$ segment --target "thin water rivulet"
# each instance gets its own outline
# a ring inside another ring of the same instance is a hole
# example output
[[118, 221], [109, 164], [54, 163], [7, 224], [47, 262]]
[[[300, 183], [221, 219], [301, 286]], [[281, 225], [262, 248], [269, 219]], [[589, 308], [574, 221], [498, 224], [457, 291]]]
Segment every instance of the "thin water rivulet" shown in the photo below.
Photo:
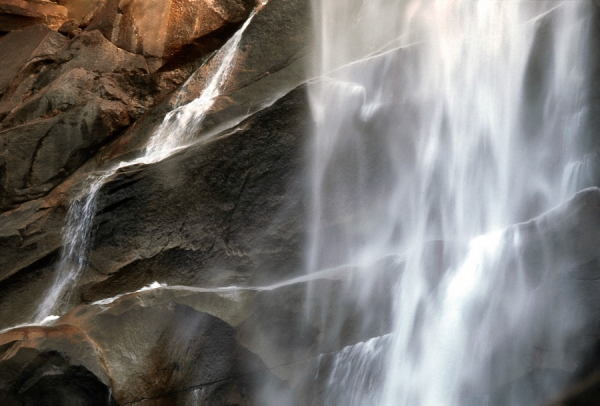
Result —
[[253, 15], [252, 13], [243, 25], [213, 57], [218, 60], [218, 66], [198, 98], [169, 112], [156, 131], [150, 138], [141, 157], [128, 162], [122, 162], [99, 174], [91, 175], [81, 193], [75, 197], [68, 211], [66, 224], [63, 231], [63, 245], [57, 265], [53, 284], [38, 307], [33, 321], [40, 322], [52, 315], [59, 307], [61, 303], [69, 303], [70, 290], [75, 286], [86, 264], [88, 252], [92, 236], [93, 224], [98, 196], [103, 184], [120, 169], [135, 164], [150, 164], [164, 159], [193, 141], [194, 130], [200, 126], [205, 116], [220, 93], [233, 67], [240, 40], [244, 31], [251, 22]]

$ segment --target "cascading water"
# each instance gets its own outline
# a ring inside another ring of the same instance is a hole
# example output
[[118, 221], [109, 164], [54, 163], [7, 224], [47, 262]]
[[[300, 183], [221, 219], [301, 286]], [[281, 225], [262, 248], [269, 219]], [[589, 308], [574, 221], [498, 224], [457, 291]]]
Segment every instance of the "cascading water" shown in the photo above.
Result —
[[[373, 405], [446, 405], [485, 404], [487, 393], [514, 378], [522, 355], [517, 345], [510, 346], [510, 337], [519, 331], [533, 286], [520, 262], [511, 257], [522, 242], [522, 236], [509, 226], [532, 218], [567, 199], [580, 185], [566, 187], [578, 150], [578, 142], [586, 125], [587, 45], [590, 13], [586, 2], [457, 0], [355, 1], [314, 0], [313, 6], [319, 51], [316, 67], [323, 77], [310, 88], [310, 99], [316, 123], [311, 159], [311, 235], [306, 254], [309, 272], [348, 263], [365, 269], [360, 295], [370, 295], [369, 266], [382, 257], [402, 254], [404, 266], [395, 291], [393, 334], [384, 356], [366, 363], [358, 346], [353, 353], [341, 353], [356, 376], [329, 381], [330, 404]], [[347, 384], [382, 371], [384, 376], [378, 388]], [[557, 326], [549, 340], [560, 350], [563, 331]], [[439, 256], [438, 269], [431, 272], [432, 255]], [[506, 404], [522, 404], [526, 400], [512, 397]], [[340, 398], [340, 386], [348, 390]]]
[[93, 222], [100, 190], [106, 181], [120, 169], [137, 164], [150, 164], [161, 161], [194, 141], [194, 135], [228, 79], [234, 65], [235, 58], [242, 35], [254, 16], [254, 11], [242, 26], [213, 57], [218, 61], [218, 66], [198, 98], [185, 105], [179, 106], [167, 114], [159, 127], [149, 140], [142, 156], [131, 161], [122, 162], [101, 173], [90, 176], [86, 185], [70, 206], [63, 234], [63, 247], [56, 267], [55, 278], [52, 286], [40, 304], [34, 317], [34, 322], [41, 322], [58, 310], [61, 303], [69, 304], [70, 294], [86, 264], [88, 252], [93, 234]]

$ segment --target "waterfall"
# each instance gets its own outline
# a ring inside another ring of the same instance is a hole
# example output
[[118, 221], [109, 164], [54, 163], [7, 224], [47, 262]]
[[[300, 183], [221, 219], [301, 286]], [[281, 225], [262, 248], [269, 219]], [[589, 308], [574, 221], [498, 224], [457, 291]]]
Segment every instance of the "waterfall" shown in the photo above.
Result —
[[[369, 266], [387, 255], [402, 255], [406, 261], [395, 290], [393, 334], [387, 350], [385, 376], [378, 388], [351, 387], [364, 405], [450, 405], [485, 404], [485, 393], [513, 379], [524, 361], [516, 346], [509, 345], [511, 335], [518, 334], [533, 287], [518, 259], [509, 264], [507, 260], [523, 241], [512, 225], [531, 219], [567, 199], [578, 187], [565, 186], [581, 167], [573, 164], [586, 123], [587, 105], [587, 39], [590, 15], [587, 2], [454, 0], [359, 1], [313, 0], [318, 55], [314, 64], [321, 77], [310, 89], [310, 101], [316, 123], [310, 156], [311, 230], [306, 256], [308, 272], [349, 264], [365, 267], [361, 295], [369, 295]], [[428, 271], [432, 259], [428, 244], [441, 241], [439, 276], [433, 288]], [[331, 392], [347, 385], [347, 377], [329, 382]], [[563, 332], [557, 327], [551, 340], [559, 349]]]
[[325, 405], [337, 405], [358, 406], [376, 404], [379, 398], [379, 388], [384, 378], [385, 372], [385, 354], [389, 350], [391, 335], [387, 335], [378, 337], [346, 347], [335, 356], [331, 373], [328, 378]]
[[53, 283], [37, 310], [33, 320], [39, 323], [58, 310], [61, 304], [68, 304], [71, 298], [71, 293], [86, 265], [88, 253], [93, 236], [93, 222], [101, 188], [118, 170], [136, 164], [151, 164], [163, 160], [193, 142], [195, 133], [200, 127], [206, 115], [228, 80], [234, 66], [239, 43], [245, 30], [251, 22], [255, 12], [253, 11], [242, 26], [213, 57], [219, 64], [202, 91], [199, 97], [187, 104], [179, 106], [167, 114], [158, 128], [148, 141], [142, 156], [130, 161], [123, 161], [99, 174], [94, 174], [89, 177], [82, 191], [73, 200], [69, 208], [63, 232], [63, 241], [60, 256], [56, 266]]

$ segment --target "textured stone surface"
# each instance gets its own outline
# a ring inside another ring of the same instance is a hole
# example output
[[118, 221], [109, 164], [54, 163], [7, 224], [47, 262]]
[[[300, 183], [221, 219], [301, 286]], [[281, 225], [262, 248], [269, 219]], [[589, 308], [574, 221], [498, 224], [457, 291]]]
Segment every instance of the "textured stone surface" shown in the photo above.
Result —
[[4, 93], [6, 89], [19, 73], [24, 70], [29, 62], [45, 58], [58, 53], [67, 48], [68, 44], [68, 40], [63, 36], [42, 25], [36, 25], [22, 30], [14, 31], [5, 36], [0, 39], [0, 84], [0, 94]]
[[2, 0], [0, 3], [0, 32], [5, 32], [22, 29], [29, 26], [39, 24], [43, 24], [52, 29], [56, 30], [67, 20], [68, 12], [66, 8], [58, 4], [47, 1], [42, 2], [21, 0]]
[[[33, 404], [44, 396], [53, 404], [111, 404], [108, 387], [120, 405], [260, 405], [327, 404], [327, 381], [338, 352], [345, 346], [385, 335], [392, 330], [393, 286], [404, 270], [400, 258], [386, 258], [369, 268], [376, 276], [355, 268], [336, 269], [310, 278], [302, 277], [307, 205], [304, 186], [306, 141], [312, 125], [303, 83], [308, 77], [309, 8], [306, 0], [271, 0], [258, 11], [245, 32], [230, 77], [202, 125], [188, 130], [201, 141], [158, 163], [121, 169], [102, 189], [94, 224], [96, 235], [73, 302], [81, 303], [53, 325], [21, 327], [0, 334], [0, 404]], [[69, 201], [81, 190], [89, 173], [135, 156], [173, 106], [196, 99], [221, 61], [207, 56], [233, 34], [249, 13], [250, 1], [60, 0], [71, 20], [57, 33], [42, 25], [7, 34], [0, 43], [0, 63], [0, 328], [28, 321], [53, 278]], [[536, 351], [534, 359], [515, 360], [515, 376], [489, 398], [497, 405], [509, 404], [511, 391], [525, 389], [532, 404], [548, 383], [556, 387], [575, 374], [583, 386], [574, 386], [564, 399], [594, 399], [594, 364], [587, 369], [574, 364], [597, 343], [600, 329], [599, 264], [600, 191], [591, 188], [547, 214], [515, 227], [509, 237], [519, 236], [518, 250], [506, 253], [507, 267], [499, 283], [514, 282], [517, 261], [521, 265], [532, 292], [516, 332], [505, 327], [497, 333]], [[443, 256], [445, 241], [432, 242], [427, 282], [433, 295], [448, 266]], [[564, 359], [555, 361], [547, 327], [566, 329], [570, 337]], [[126, 294], [156, 281], [173, 286]], [[489, 362], [511, 362], [500, 349]], [[397, 51], [393, 60], [400, 65], [404, 51]], [[99, 303], [92, 302], [121, 294], [125, 296]], [[259, 389], [269, 387], [269, 398]]]
[[101, 406], [111, 406], [116, 404], [109, 391], [108, 387], [98, 380], [96, 376], [84, 367], [77, 365], [72, 365], [69, 358], [56, 351], [41, 351], [31, 348], [18, 348], [17, 342], [5, 344], [11, 349], [7, 351], [17, 351], [12, 354], [2, 354], [4, 359], [0, 363], [0, 381], [2, 385], [0, 392], [0, 401], [3, 405], [14, 406], [38, 405], [42, 406], [61, 405]]
[[3, 174], [0, 178], [0, 205], [5, 207], [24, 200], [28, 200], [45, 194], [97, 151], [99, 146], [130, 123], [126, 108], [120, 103], [103, 100], [93, 100], [85, 105], [49, 119], [43, 119], [30, 124], [25, 124], [0, 132], [0, 164]]
[[106, 0], [58, 0], [58, 3], [67, 9], [68, 13], [68, 17], [75, 20], [79, 25], [86, 26], [90, 21], [96, 11], [105, 4]]
[[[80, 35], [69, 43], [65, 37], [40, 26], [27, 29], [33, 33], [20, 55], [17, 51], [17, 60], [25, 61], [21, 66], [9, 65], [5, 75], [7, 85], [0, 101], [0, 168], [0, 210], [21, 202], [44, 196], [110, 140], [165, 96], [186, 78], [182, 71], [148, 74], [146, 62], [142, 56], [129, 53], [118, 48], [109, 42], [97, 31]], [[54, 46], [54, 36], [61, 38], [60, 46]], [[14, 33], [10, 33], [0, 45], [5, 44]]]
[[243, 0], [204, 1], [178, 0], [107, 0], [99, 7], [86, 30], [98, 29], [112, 42], [123, 49], [151, 57], [165, 58], [171, 56], [186, 45], [229, 24], [238, 23], [244, 20], [251, 10], [252, 2]]
[[282, 278], [298, 270], [301, 252], [303, 214], [302, 191], [299, 177], [306, 129], [309, 122], [304, 89], [299, 89], [269, 108], [251, 118], [239, 129], [188, 149], [156, 164], [127, 169], [104, 186], [96, 220], [98, 227], [90, 258], [90, 267], [104, 280], [89, 287], [85, 296], [93, 300], [141, 287], [155, 280], [168, 283], [209, 286], [219, 286]]
[[[235, 404], [242, 405], [254, 404], [258, 389], [266, 380], [278, 384], [279, 380], [271, 376], [257, 357], [239, 345], [234, 329], [218, 318], [172, 301], [160, 303], [141, 303], [134, 296], [117, 301], [110, 305], [76, 309], [53, 327], [20, 327], [0, 335], [0, 398], [26, 403], [37, 394], [43, 394], [50, 399], [49, 404], [111, 405], [114, 401], [119, 404], [165, 404], [178, 405], [202, 403], [209, 405]], [[52, 404], [52, 399], [62, 400]], [[111, 389], [110, 396], [107, 388], [109, 384]]]
[[[218, 61], [207, 62], [181, 91], [166, 96], [191, 73], [188, 68], [146, 74], [136, 56], [116, 48], [96, 33], [83, 33], [64, 45], [60, 53], [46, 56], [13, 79], [0, 102], [0, 126], [4, 126], [6, 171], [2, 183], [9, 192], [3, 195], [4, 213], [0, 215], [2, 234], [0, 265], [0, 303], [19, 303], [17, 312], [0, 305], [0, 320], [4, 326], [26, 321], [36, 308], [28, 296], [41, 296], [52, 277], [68, 200], [82, 188], [88, 172], [115, 156], [134, 156], [176, 101], [196, 97]], [[111, 238], [103, 233], [93, 260], [102, 272], [86, 272], [82, 287], [86, 298], [90, 300], [136, 288], [152, 281], [155, 275], [163, 275], [162, 265], [174, 258], [173, 282], [180, 274], [187, 282], [212, 283], [248, 279], [261, 263], [273, 264], [257, 281], [275, 271], [282, 277], [297, 270], [300, 252], [287, 256], [299, 242], [301, 231], [295, 224], [302, 221], [302, 202], [293, 200], [299, 185], [285, 185], [300, 158], [304, 132], [287, 128], [300, 120], [302, 129], [311, 123], [305, 117], [305, 101], [298, 92], [286, 109], [301, 109], [284, 119], [268, 124], [269, 114], [247, 121], [241, 129], [153, 168], [137, 168], [131, 173], [120, 175], [107, 188], [107, 220], [111, 210], [123, 210], [119, 203], [111, 207], [108, 200], [115, 198], [112, 188], [132, 175], [161, 179], [178, 166], [200, 165], [215, 175], [202, 182], [206, 186], [200, 193], [223, 190], [209, 200], [216, 206], [198, 207], [192, 212], [203, 212], [207, 215], [191, 222], [182, 232], [193, 231], [189, 240], [177, 230], [164, 248], [165, 238], [157, 236], [158, 245], [144, 243], [129, 253], [111, 245]], [[279, 61], [274, 53], [264, 63], [278, 68], [265, 75], [255, 69], [245, 82], [248, 86], [236, 87], [220, 98], [211, 112], [207, 129], [214, 133], [232, 126], [264, 108], [305, 80], [304, 61], [284, 53]], [[113, 135], [94, 132], [94, 139], [83, 140], [79, 126], [73, 140], [49, 137], [42, 142], [37, 155], [33, 151], [43, 133], [34, 128], [49, 127], [59, 121], [74, 123], [86, 111], [104, 114], [93, 106], [100, 105], [126, 112], [127, 116], [116, 115], [132, 122], [141, 117], [129, 130], [104, 147], [95, 159], [76, 169], [102, 144], [120, 134], [120, 129]], [[271, 3], [261, 9], [253, 22], [260, 25], [265, 33], [280, 30], [275, 15], [296, 13], [306, 19], [306, 2], [281, 1]], [[270, 54], [262, 49], [292, 41], [291, 54], [296, 53], [298, 35], [307, 41], [306, 28], [286, 34], [246, 50], [245, 57], [253, 53]], [[223, 239], [227, 234], [227, 219], [230, 214], [233, 222], [228, 243], [234, 250], [223, 249], [223, 242], [212, 252], [197, 248], [197, 239]], [[278, 195], [269, 200], [266, 195], [253, 202], [259, 191], [245, 192], [238, 207], [234, 208], [245, 178], [250, 186], [256, 183]], [[214, 235], [202, 235], [201, 229], [193, 230], [193, 225], [218, 218], [221, 223], [214, 225]], [[248, 168], [253, 153], [265, 156], [260, 168]], [[241, 237], [247, 210], [254, 211], [245, 229], [254, 232], [253, 236]], [[288, 241], [274, 249], [255, 250], [263, 241], [275, 246], [280, 239]], [[239, 163], [219, 153], [221, 146], [240, 156]], [[235, 64], [232, 75], [247, 74], [245, 63]], [[186, 195], [168, 188], [173, 198], [179, 194], [187, 211]], [[75, 154], [73, 159], [65, 160], [63, 144]], [[135, 283], [134, 273], [146, 267], [145, 276]], [[193, 262], [202, 256], [208, 270], [196, 272], [203, 265]], [[243, 128], [262, 121], [260, 129], [253, 131]], [[279, 219], [271, 227], [266, 225], [269, 216]], [[233, 173], [228, 183], [220, 185], [226, 173]], [[271, 172], [267, 158], [278, 161]], [[147, 113], [148, 109], [165, 97], [165, 101]], [[257, 19], [262, 12], [272, 15], [267, 19]], [[240, 250], [249, 244], [253, 247], [247, 254]], [[286, 272], [281, 272], [276, 264], [285, 264]], [[108, 253], [104, 261], [99, 259], [104, 249]], [[33, 197], [41, 200], [22, 204]], [[259, 26], [249, 32], [262, 33]], [[118, 226], [111, 221], [106, 230]], [[76, 145], [97, 145], [79, 149]], [[293, 217], [283, 220], [289, 210]], [[92, 57], [102, 54], [102, 61]], [[287, 197], [287, 190], [296, 190]], [[159, 222], [168, 221], [159, 215]], [[183, 187], [185, 182], [171, 187]], [[169, 210], [164, 215], [177, 214]]]
[[[360, 269], [350, 268], [331, 271], [264, 288], [211, 289], [177, 286], [152, 288], [91, 304], [77, 307], [47, 327], [20, 327], [0, 334], [0, 380], [7, 375], [5, 387], [13, 388], [16, 381], [23, 382], [23, 364], [33, 356], [46, 357], [50, 354], [60, 355], [60, 364], [71, 369], [61, 372], [75, 382], [80, 380], [69, 370], [88, 371], [97, 388], [96, 393], [106, 393], [102, 385], [110, 385], [115, 399], [121, 404], [183, 405], [192, 404], [284, 405], [305, 404], [297, 400], [311, 397], [304, 394], [290, 398], [295, 391], [302, 391], [307, 382], [315, 386], [313, 375], [320, 367], [316, 363], [307, 370], [306, 362], [318, 360], [320, 352], [335, 353], [348, 344], [390, 331], [391, 283], [382, 283], [376, 299], [382, 303], [366, 303], [359, 297], [344, 294], [361, 284]], [[368, 325], [362, 325], [359, 308], [369, 305], [378, 316], [370, 319]], [[378, 268], [390, 277], [399, 273], [389, 262]], [[327, 334], [332, 322], [341, 326], [343, 337]], [[67, 384], [57, 381], [57, 388], [61, 393], [70, 391]], [[346, 318], [337, 318], [339, 305], [347, 308]], [[314, 317], [305, 324], [308, 309], [312, 309]], [[321, 366], [321, 372], [326, 376], [328, 366]], [[23, 361], [22, 353], [32, 354]], [[268, 395], [260, 391], [269, 387]]]

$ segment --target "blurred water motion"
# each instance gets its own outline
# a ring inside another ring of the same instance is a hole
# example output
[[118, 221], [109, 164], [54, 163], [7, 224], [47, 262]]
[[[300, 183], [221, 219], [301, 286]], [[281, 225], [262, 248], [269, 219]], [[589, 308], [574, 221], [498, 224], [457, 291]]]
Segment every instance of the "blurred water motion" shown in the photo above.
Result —
[[[318, 55], [314, 64], [322, 79], [310, 87], [310, 99], [316, 123], [310, 157], [311, 233], [306, 255], [308, 273], [349, 263], [364, 268], [360, 291], [347, 291], [349, 295], [369, 296], [375, 283], [369, 266], [388, 255], [402, 255], [405, 261], [395, 292], [393, 332], [386, 347], [375, 351], [367, 343], [342, 351], [338, 364], [353, 359], [342, 375], [337, 367], [329, 382], [329, 404], [398, 405], [448, 405], [487, 404], [490, 393], [529, 369], [531, 354], [523, 354], [523, 326], [534, 284], [519, 256], [519, 233], [510, 226], [530, 219], [562, 202], [589, 183], [582, 179], [591, 159], [576, 165], [586, 131], [588, 94], [588, 39], [591, 13], [587, 2], [535, 1], [357, 1], [313, 0]], [[556, 323], [550, 340], [557, 349], [562, 348], [565, 331]], [[511, 397], [507, 404], [524, 404], [531, 400], [526, 393]], [[380, 378], [365, 382], [363, 377], [385, 368]], [[442, 242], [435, 254], [430, 250], [432, 241]], [[551, 397], [558, 383], [540, 396]], [[364, 308], [364, 319], [370, 318], [369, 308]], [[437, 278], [432, 289], [431, 274]]]

